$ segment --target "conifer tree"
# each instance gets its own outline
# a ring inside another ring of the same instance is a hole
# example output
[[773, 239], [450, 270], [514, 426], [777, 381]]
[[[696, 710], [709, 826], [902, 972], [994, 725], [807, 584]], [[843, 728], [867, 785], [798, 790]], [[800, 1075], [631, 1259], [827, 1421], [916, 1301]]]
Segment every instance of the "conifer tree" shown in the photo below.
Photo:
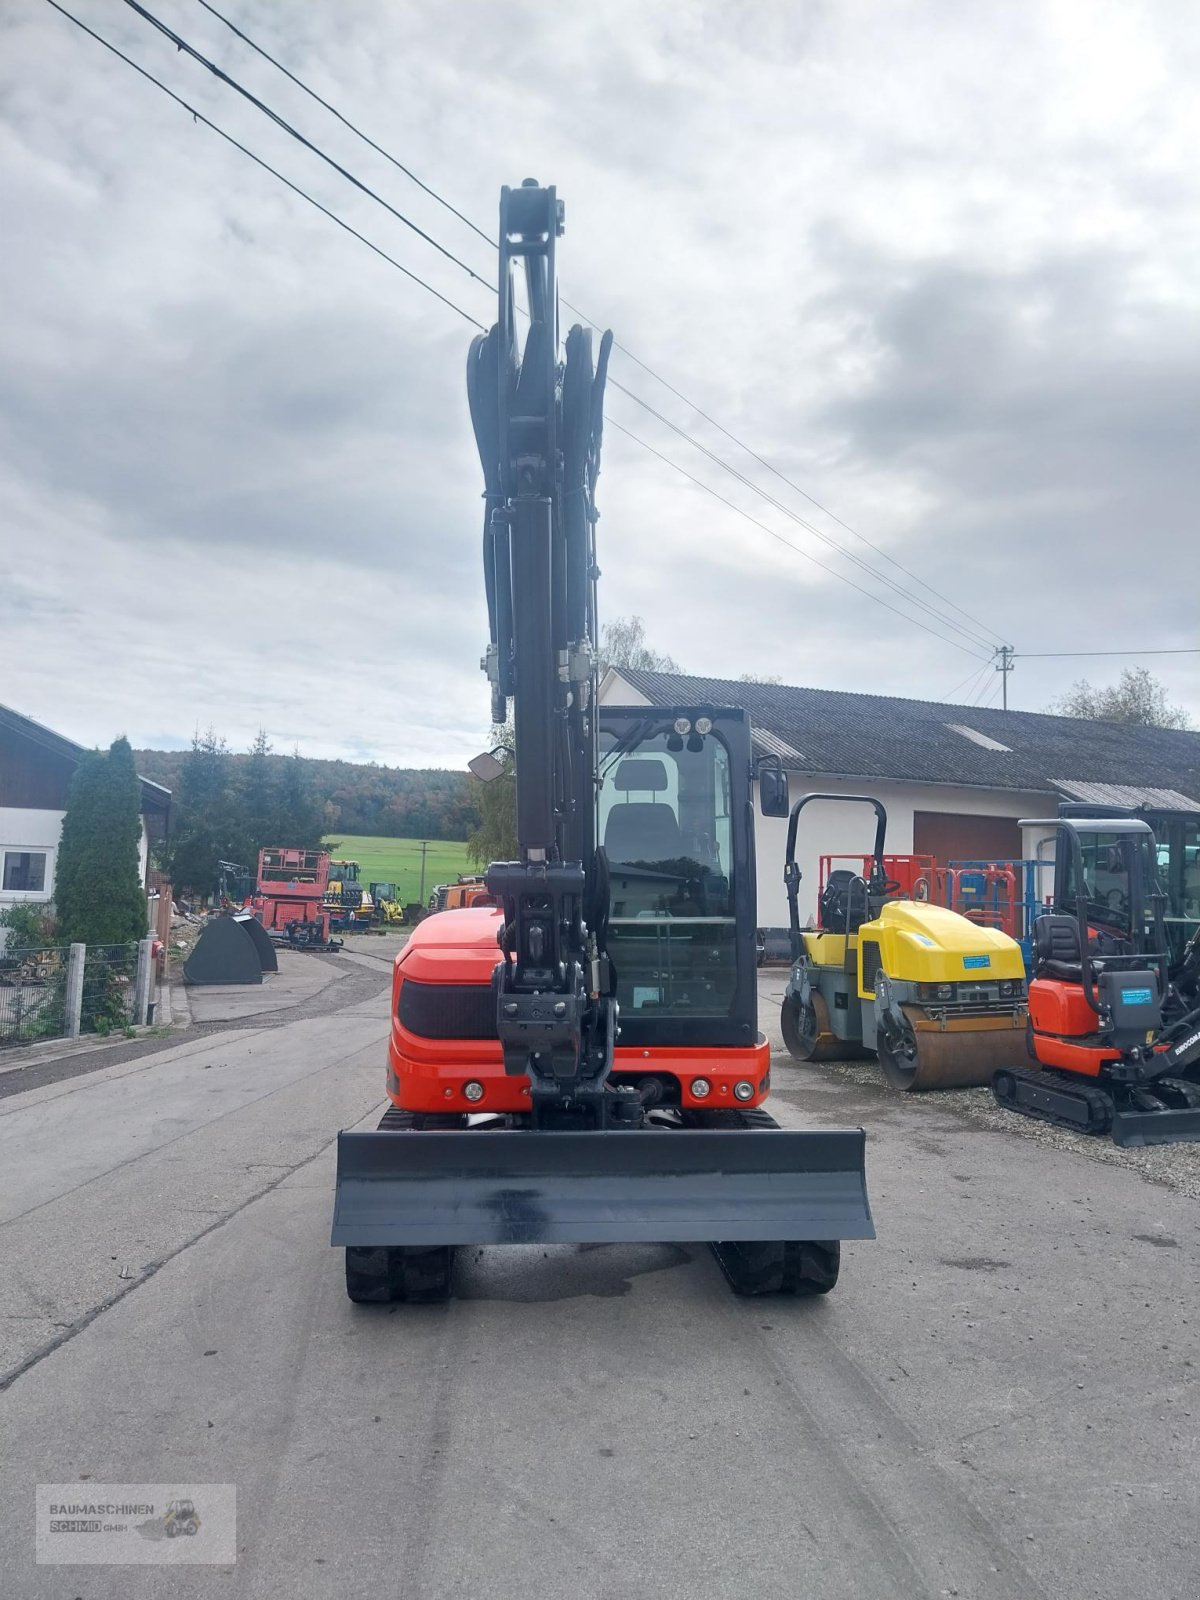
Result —
[[107, 753], [89, 751], [80, 762], [70, 786], [56, 871], [55, 898], [60, 938], [65, 942], [82, 942], [90, 946], [124, 945], [145, 937], [147, 930], [147, 911], [139, 862], [141, 790], [130, 745], [123, 736], [114, 742]]

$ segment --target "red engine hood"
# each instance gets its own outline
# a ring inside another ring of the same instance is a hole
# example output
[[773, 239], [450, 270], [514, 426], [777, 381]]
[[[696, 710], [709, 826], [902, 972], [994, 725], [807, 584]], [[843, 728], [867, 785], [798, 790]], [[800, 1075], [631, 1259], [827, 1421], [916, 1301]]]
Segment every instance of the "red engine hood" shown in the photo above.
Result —
[[503, 920], [503, 912], [494, 905], [445, 911], [427, 918], [418, 925], [397, 958], [396, 966], [404, 976], [421, 982], [468, 983], [487, 984], [500, 957], [497, 939]]

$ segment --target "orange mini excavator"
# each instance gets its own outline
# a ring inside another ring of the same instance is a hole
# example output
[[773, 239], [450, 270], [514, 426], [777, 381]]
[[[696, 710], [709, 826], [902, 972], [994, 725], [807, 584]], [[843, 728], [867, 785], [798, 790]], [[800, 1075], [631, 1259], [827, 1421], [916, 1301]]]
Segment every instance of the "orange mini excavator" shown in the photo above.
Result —
[[[602, 337], [594, 366], [590, 332], [573, 326], [559, 362], [555, 252], [564, 214], [554, 190], [529, 182], [500, 196], [499, 323], [471, 345], [467, 390], [485, 480], [484, 567], [491, 636], [486, 656], [495, 725], [514, 712], [517, 860], [491, 864], [485, 884], [495, 904], [432, 915], [417, 928], [395, 964], [387, 1085], [391, 1106], [377, 1130], [340, 1134], [333, 1244], [345, 1247], [347, 1291], [355, 1302], [446, 1298], [455, 1245], [707, 1240], [737, 1292], [826, 1293], [838, 1278], [841, 1238], [872, 1238], [861, 1129], [781, 1129], [761, 1107], [769, 1087], [769, 1048], [757, 1025], [751, 733], [744, 711], [710, 706], [611, 708], [597, 704], [595, 493], [611, 333]], [[760, 800], [770, 815], [788, 814], [786, 780], [778, 768], [759, 773]], [[515, 309], [518, 268], [530, 324], [521, 345]]]
[[1022, 1114], [1087, 1133], [1110, 1134], [1118, 1145], [1130, 1146], [1200, 1140], [1200, 937], [1194, 935], [1176, 964], [1169, 959], [1154, 833], [1144, 820], [1121, 816], [1023, 821], [1022, 826], [1056, 830], [1054, 911], [1034, 922], [1034, 975], [1028, 990], [1028, 1051], [1035, 1067], [1002, 1067], [993, 1074], [992, 1087], [998, 1103]]

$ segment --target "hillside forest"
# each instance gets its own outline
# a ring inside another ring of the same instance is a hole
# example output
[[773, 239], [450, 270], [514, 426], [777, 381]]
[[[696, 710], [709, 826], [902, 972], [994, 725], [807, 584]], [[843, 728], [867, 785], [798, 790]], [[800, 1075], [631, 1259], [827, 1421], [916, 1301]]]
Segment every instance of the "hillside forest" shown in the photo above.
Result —
[[136, 750], [137, 771], [144, 777], [172, 789], [171, 833], [162, 863], [175, 887], [206, 895], [213, 889], [219, 859], [254, 866], [259, 848], [269, 845], [314, 846], [330, 834], [371, 835], [462, 841], [480, 826], [475, 783], [465, 772], [401, 769], [275, 753], [262, 733], [248, 752], [232, 751], [213, 729], [195, 735], [191, 749], [183, 751]]

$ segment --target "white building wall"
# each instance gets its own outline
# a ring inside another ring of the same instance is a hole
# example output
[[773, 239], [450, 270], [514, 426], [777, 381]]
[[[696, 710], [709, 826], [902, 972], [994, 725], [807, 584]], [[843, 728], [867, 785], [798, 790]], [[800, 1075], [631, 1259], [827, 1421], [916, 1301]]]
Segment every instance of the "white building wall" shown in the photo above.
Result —
[[[48, 856], [45, 886], [42, 891], [0, 891], [0, 906], [17, 902], [44, 902], [53, 898], [54, 880], [64, 815], [64, 811], [0, 807], [0, 864], [5, 850], [46, 851]], [[149, 842], [144, 816], [140, 824], [139, 855], [140, 882], [145, 883], [149, 856]]]
[[0, 891], [0, 905], [22, 902], [45, 902], [52, 897], [54, 876], [64, 812], [51, 810], [0, 807], [0, 865], [5, 851], [45, 851], [48, 857], [44, 891]]
[[[788, 774], [792, 805], [806, 793], [867, 794], [882, 801], [888, 816], [885, 850], [893, 854], [912, 854], [915, 811], [1011, 818], [1052, 815], [1056, 805], [1046, 794], [873, 780], [853, 781], [792, 772]], [[821, 854], [867, 854], [873, 849], [876, 818], [871, 807], [844, 801], [812, 802], [800, 814], [795, 857], [802, 873], [799, 902], [801, 924], [815, 916]], [[755, 792], [758, 896], [758, 924], [765, 927], [786, 927], [789, 921], [783, 878], [788, 820], [760, 816]], [[1031, 855], [1035, 830], [1027, 830], [1026, 850]]]

